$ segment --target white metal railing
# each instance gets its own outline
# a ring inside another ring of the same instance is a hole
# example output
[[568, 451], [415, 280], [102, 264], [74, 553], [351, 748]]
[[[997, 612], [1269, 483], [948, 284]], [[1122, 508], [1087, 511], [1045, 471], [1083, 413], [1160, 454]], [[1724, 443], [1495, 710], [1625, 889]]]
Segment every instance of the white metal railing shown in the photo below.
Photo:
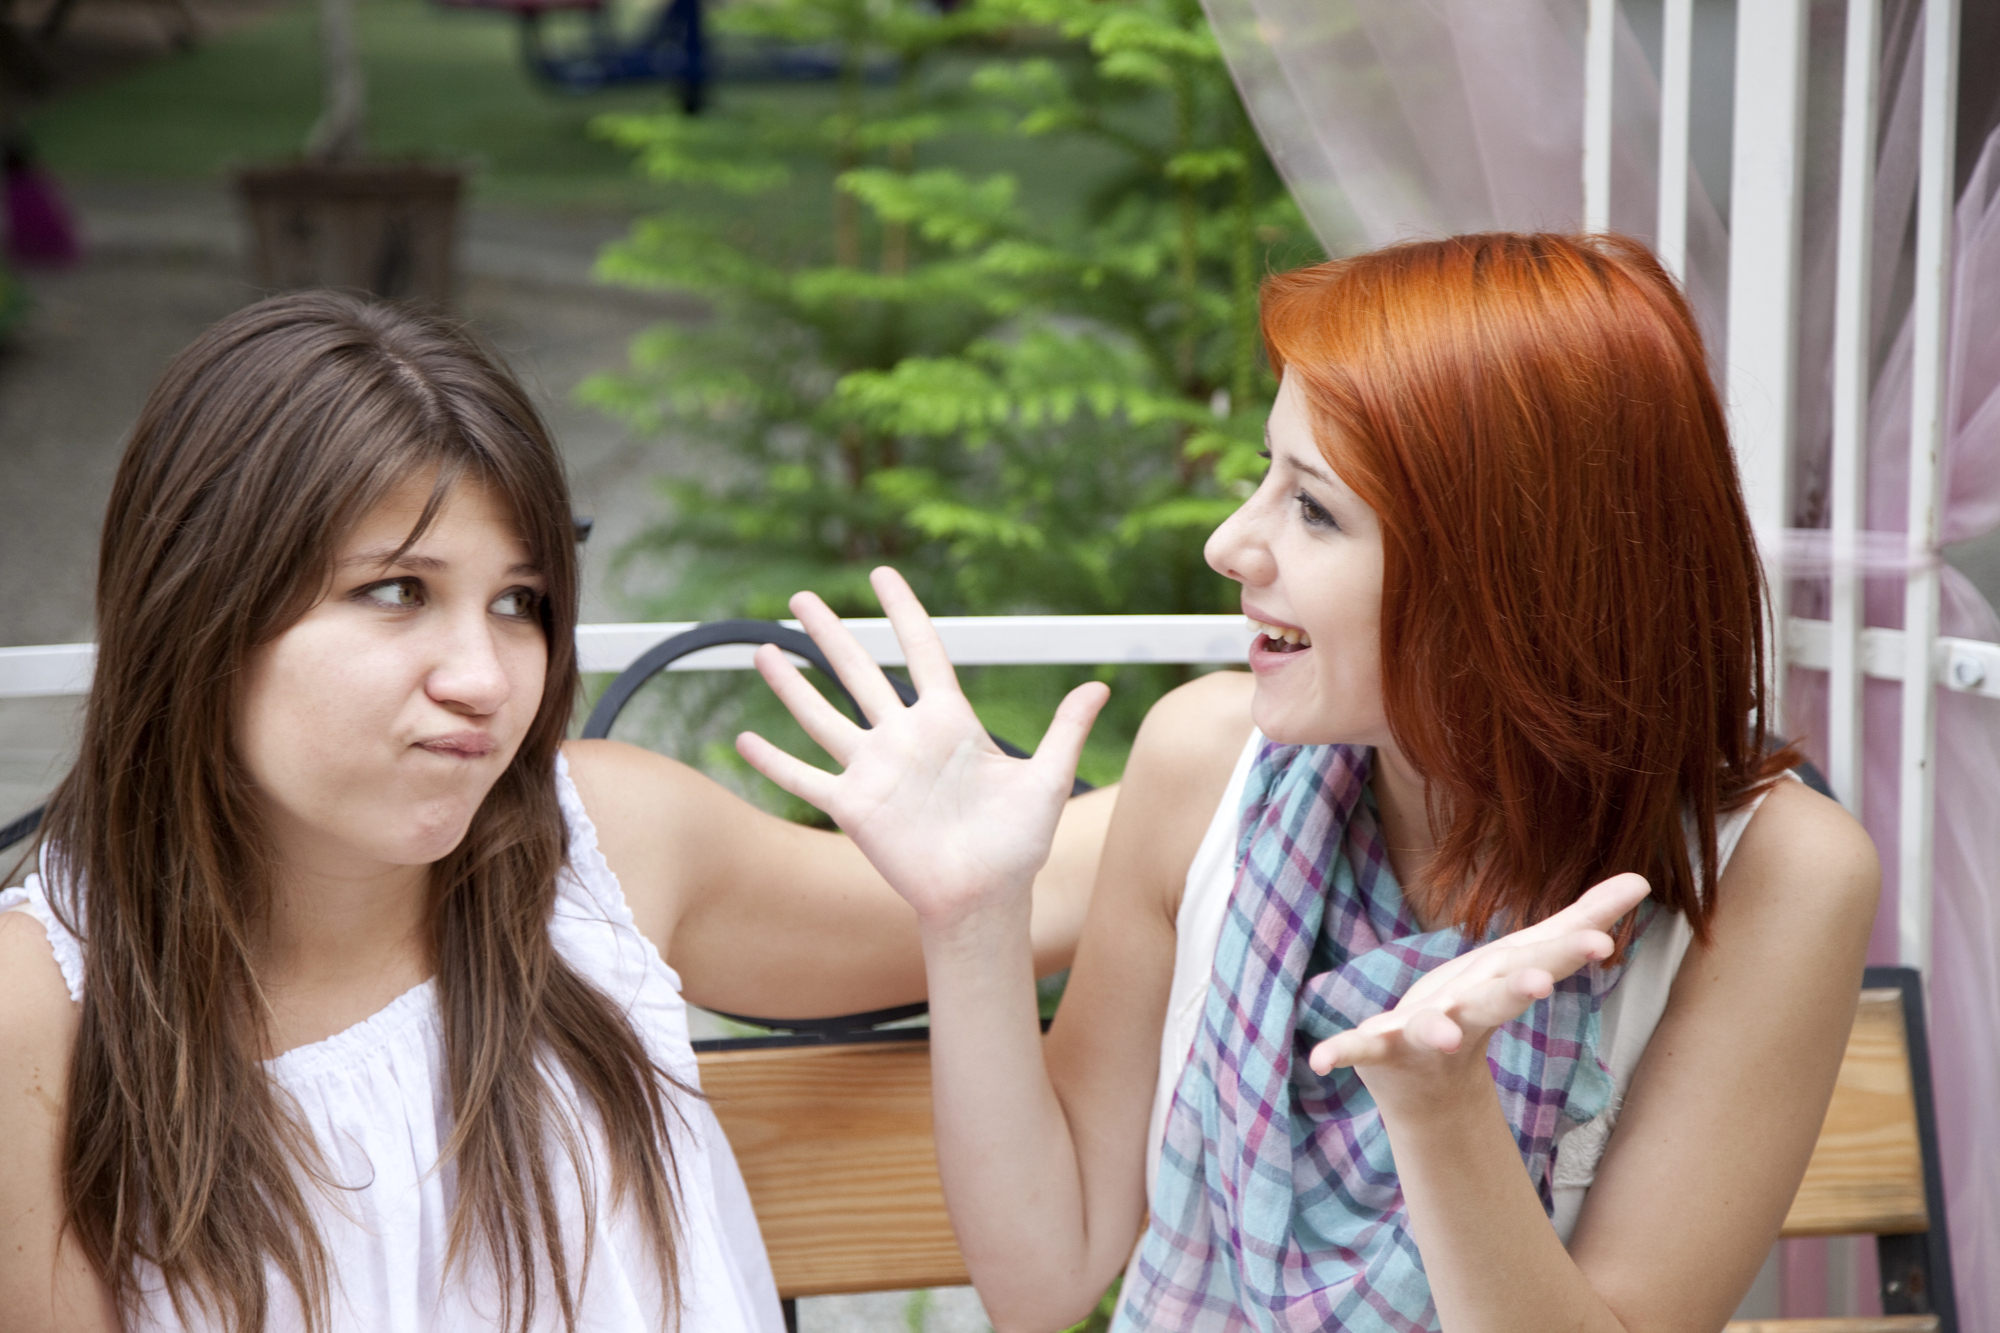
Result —
[[[941, 617], [933, 620], [954, 663], [964, 666], [1147, 663], [1217, 665], [1243, 662], [1252, 633], [1239, 616], [1093, 616]], [[0, 648], [0, 698], [78, 695], [88, 691], [95, 653], [94, 644], [77, 644]], [[580, 666], [586, 672], [621, 672], [648, 649], [700, 622], [582, 624], [577, 631]], [[1929, 673], [1936, 684], [1955, 691], [2000, 699], [2000, 643], [1942, 637], [1931, 640]], [[1903, 631], [1865, 628], [1850, 642], [1849, 653], [1859, 674], [1885, 680], [1903, 681], [1908, 665]], [[1792, 618], [1782, 651], [1792, 665], [1827, 670], [1834, 664], [1841, 639], [1836, 626], [1826, 621]], [[905, 661], [886, 619], [856, 619], [845, 622], [876, 661], [899, 666]], [[704, 650], [672, 663], [672, 671], [749, 669], [753, 648], [732, 644]]]
[[[1923, 8], [1909, 486], [1902, 632], [1863, 628], [1863, 531], [1870, 369], [1872, 221], [1878, 141], [1882, 0], [1853, 0], [1846, 6], [1837, 238], [1831, 457], [1829, 620], [1807, 621], [1789, 617], [1781, 549], [1788, 513], [1798, 363], [1802, 176], [1805, 136], [1809, 0], [1737, 0], [1725, 388], [1747, 506], [1766, 554], [1774, 624], [1785, 626], [1771, 681], [1777, 702], [1786, 664], [1828, 671], [1827, 775], [1841, 801], [1859, 815], [1863, 775], [1861, 699], [1864, 678], [1930, 681], [2000, 699], [2000, 646], [1939, 637], [1939, 538], [1953, 213], [1959, 0], [1927, 0]], [[1911, 687], [1901, 692], [1897, 877], [1899, 955], [1928, 978], [1931, 960], [1936, 692]], [[1663, 0], [1657, 249], [1669, 270], [1686, 278], [1693, 6], [1690, 0]], [[1585, 52], [1583, 188], [1586, 227], [1602, 228], [1611, 216], [1615, 0], [1589, 0]]]
[[[939, 617], [933, 621], [951, 658], [958, 666], [1157, 663], [1201, 665], [1243, 662], [1252, 634], [1242, 616], [1035, 616]], [[94, 644], [77, 644], [0, 648], [0, 698], [76, 695], [88, 692], [95, 655]], [[576, 636], [581, 669], [587, 672], [621, 672], [648, 649], [699, 622], [579, 625]], [[877, 662], [899, 666], [905, 661], [887, 619], [849, 619], [846, 624]], [[672, 663], [669, 671], [745, 669], [751, 665], [752, 647], [732, 645], [707, 649]]]
[[[1913, 559], [1906, 577], [1904, 615], [1906, 681], [1923, 677], [1939, 627], [1940, 574], [1932, 555], [1938, 543], [1943, 487], [1942, 457], [1945, 434], [1946, 346], [1954, 214], [1959, 0], [1927, 0], [1924, 11], [1921, 117], [1912, 329], [1914, 348], [1909, 458], [1907, 539]], [[1905, 688], [1902, 692], [1899, 822], [1899, 952], [1904, 962], [1929, 974], [1931, 962], [1934, 823], [1935, 691]]]

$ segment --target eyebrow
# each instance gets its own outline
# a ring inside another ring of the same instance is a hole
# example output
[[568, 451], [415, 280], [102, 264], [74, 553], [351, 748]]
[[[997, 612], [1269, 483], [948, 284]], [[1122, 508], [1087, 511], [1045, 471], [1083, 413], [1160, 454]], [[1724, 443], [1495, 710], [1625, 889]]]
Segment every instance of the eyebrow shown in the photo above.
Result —
[[1329, 486], [1340, 487], [1341, 483], [1334, 476], [1313, 463], [1308, 462], [1288, 451], [1285, 455], [1286, 460], [1293, 468], [1310, 476]]
[[[398, 566], [419, 572], [439, 572], [449, 568], [448, 561], [407, 551], [398, 556], [398, 548], [386, 546], [359, 552], [340, 561], [339, 568], [371, 567], [381, 569]], [[531, 562], [522, 562], [511, 565], [506, 572], [508, 577], [542, 575], [542, 568]]]

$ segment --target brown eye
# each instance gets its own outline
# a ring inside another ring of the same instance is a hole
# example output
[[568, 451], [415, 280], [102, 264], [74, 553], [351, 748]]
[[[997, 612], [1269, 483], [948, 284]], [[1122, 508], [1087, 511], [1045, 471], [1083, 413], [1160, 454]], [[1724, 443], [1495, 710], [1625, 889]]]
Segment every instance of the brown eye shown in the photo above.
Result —
[[533, 616], [539, 603], [539, 595], [529, 588], [514, 588], [502, 593], [489, 607], [495, 614], [518, 619], [526, 619]]
[[374, 605], [387, 609], [411, 609], [421, 605], [423, 601], [421, 581], [411, 578], [400, 578], [371, 584], [359, 590], [358, 597]]
[[1307, 526], [1318, 528], [1333, 528], [1338, 526], [1331, 514], [1309, 494], [1300, 490], [1295, 497], [1300, 506], [1302, 517]]

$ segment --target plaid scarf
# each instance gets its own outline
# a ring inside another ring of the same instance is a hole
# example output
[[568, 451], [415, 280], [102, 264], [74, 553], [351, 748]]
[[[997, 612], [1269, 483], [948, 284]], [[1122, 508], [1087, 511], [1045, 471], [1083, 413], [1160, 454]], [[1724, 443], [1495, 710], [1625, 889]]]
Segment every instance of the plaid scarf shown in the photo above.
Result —
[[[1234, 883], [1203, 1016], [1167, 1120], [1150, 1222], [1120, 1298], [1116, 1328], [1154, 1330], [1349, 1330], [1359, 1333], [1435, 1330], [1437, 1320], [1380, 1111], [1352, 1067], [1318, 1077], [1305, 1060], [1313, 1045], [1393, 1006], [1428, 970], [1483, 943], [1452, 929], [1423, 932], [1394, 881], [1368, 787], [1372, 750], [1347, 746], [1283, 746], [1266, 743], [1246, 780]], [[1623, 970], [1590, 965], [1492, 1037], [1487, 1057], [1528, 1175], [1550, 1208], [1550, 1163], [1559, 1120], [1587, 1121], [1606, 1108], [1613, 1090], [1609, 1073], [1597, 1056], [1600, 1004]]]

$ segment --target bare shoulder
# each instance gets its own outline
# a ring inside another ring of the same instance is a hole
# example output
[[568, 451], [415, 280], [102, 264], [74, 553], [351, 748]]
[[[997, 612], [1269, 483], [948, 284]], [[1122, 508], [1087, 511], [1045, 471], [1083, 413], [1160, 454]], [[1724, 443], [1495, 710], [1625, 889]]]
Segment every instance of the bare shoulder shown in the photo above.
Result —
[[[1248, 672], [1220, 671], [1204, 675], [1164, 695], [1149, 711], [1134, 742], [1131, 763], [1142, 767], [1150, 779], [1215, 786], [1218, 797], [1252, 730], [1251, 702], [1256, 684]], [[1219, 770], [1222, 782], [1212, 783]]]
[[41, 923], [25, 911], [0, 912], [0, 1016], [0, 1060], [29, 1052], [58, 1055], [65, 1066], [76, 1025], [76, 1012], [63, 976], [55, 960]]
[[1255, 680], [1246, 672], [1224, 671], [1203, 676], [1163, 696], [1149, 712], [1136, 737], [1123, 779], [1107, 850], [1121, 857], [1133, 858], [1139, 881], [1157, 888], [1170, 918], [1177, 909], [1185, 876], [1253, 728], [1250, 708]]
[[1719, 1328], [1749, 1286], [1788, 1209], [1823, 1121], [1851, 1027], [1880, 882], [1874, 850], [1865, 832], [1839, 805], [1784, 778], [1771, 788], [1746, 829], [1717, 886], [1708, 941], [1690, 948], [1673, 981], [1665, 1012], [1647, 1045], [1571, 1243], [1572, 1255], [1628, 1329]]
[[569, 770], [609, 868], [618, 879], [641, 930], [657, 942], [671, 938], [690, 884], [705, 882], [710, 872], [703, 857], [728, 841], [733, 825], [749, 808], [718, 785], [684, 764], [634, 745], [610, 740], [573, 740], [562, 747]]
[[69, 1065], [79, 1017], [40, 923], [24, 912], [0, 912], [0, 1141], [7, 1144], [7, 1169], [0, 1172], [0, 1304], [23, 1329], [110, 1329], [116, 1323], [102, 1288], [70, 1246], [62, 1244], [59, 1163]]
[[1781, 918], [1788, 930], [1865, 933], [1874, 915], [1880, 883], [1879, 863], [1873, 843], [1857, 821], [1835, 802], [1790, 779], [1782, 779], [1771, 787], [1748, 825], [1718, 887], [1717, 920], [1776, 925]]
[[78, 1023], [78, 1014], [40, 922], [24, 911], [0, 912], [0, 1141], [10, 1144], [10, 1157], [24, 1141], [38, 1144], [56, 1119]]

